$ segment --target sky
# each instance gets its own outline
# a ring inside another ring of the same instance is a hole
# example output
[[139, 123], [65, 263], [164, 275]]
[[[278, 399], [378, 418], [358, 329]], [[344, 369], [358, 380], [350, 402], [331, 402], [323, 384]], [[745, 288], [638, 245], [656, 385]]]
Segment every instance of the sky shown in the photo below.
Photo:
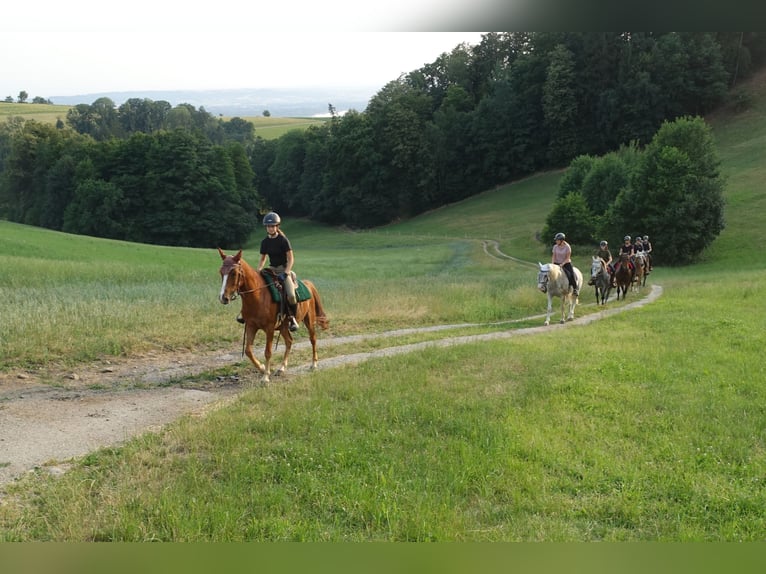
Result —
[[[396, 78], [433, 61], [462, 42], [478, 45], [482, 33], [449, 30], [459, 23], [470, 29], [475, 18], [460, 18], [466, 4], [461, 0], [388, 0], [382, 5], [356, 0], [339, 0], [329, 3], [313, 0], [280, 0], [277, 7], [264, 7], [261, 2], [225, 2], [201, 4], [176, 0], [134, 0], [117, 4], [100, 0], [39, 0], [26, 3], [14, 2], [4, 6], [0, 29], [0, 100], [26, 90], [29, 99], [120, 91], [308, 87], [381, 87]], [[473, 0], [471, 13], [480, 13], [483, 6], [490, 7], [500, 0]], [[440, 21], [445, 31], [438, 31]]]

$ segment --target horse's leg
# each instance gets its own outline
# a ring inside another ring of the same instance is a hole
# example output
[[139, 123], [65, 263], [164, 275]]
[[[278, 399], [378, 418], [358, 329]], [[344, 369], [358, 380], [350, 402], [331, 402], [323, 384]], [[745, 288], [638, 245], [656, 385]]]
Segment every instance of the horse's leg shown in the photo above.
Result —
[[546, 318], [544, 324], [546, 326], [548, 326], [550, 322], [550, 317], [552, 313], [552, 297], [549, 290], [548, 290], [547, 295], [547, 311]]
[[270, 382], [271, 364], [273, 337], [274, 339], [274, 327], [270, 326], [265, 330], [266, 334], [266, 339], [264, 351], [265, 363], [263, 373], [263, 379], [264, 383]]
[[312, 359], [311, 370], [316, 370], [318, 363], [317, 342], [316, 325], [316, 321], [314, 315], [311, 311], [307, 316], [309, 316], [309, 320], [305, 323], [308, 329], [310, 342], [312, 347]]
[[574, 318], [574, 314], [577, 302], [577, 297], [573, 295], [568, 297], [568, 308], [567, 321], [572, 321]]
[[262, 374], [266, 372], [266, 368], [255, 356], [253, 352], [253, 342], [258, 329], [248, 324], [246, 328], [246, 335], [245, 354], [251, 362]]
[[561, 297], [561, 317], [560, 322], [561, 324], [565, 323], [566, 313], [566, 309], [567, 301], [569, 297], [568, 293], [566, 294], [562, 294]]
[[283, 357], [281, 364], [274, 374], [277, 376], [283, 375], [286, 371], [287, 366], [288, 362], [288, 358], [293, 344], [293, 340], [292, 333], [290, 333], [288, 328], [283, 328], [281, 331], [284, 343], [285, 349]]

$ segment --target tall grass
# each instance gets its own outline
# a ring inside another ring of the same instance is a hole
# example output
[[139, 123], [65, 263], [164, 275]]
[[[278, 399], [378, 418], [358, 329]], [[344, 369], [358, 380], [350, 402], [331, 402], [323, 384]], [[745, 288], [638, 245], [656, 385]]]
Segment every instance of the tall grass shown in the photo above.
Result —
[[[728, 181], [725, 231], [696, 266], [655, 269], [648, 281], [662, 284], [665, 294], [653, 304], [592, 323], [523, 337], [436, 348], [318, 372], [245, 392], [238, 400], [201, 418], [186, 417], [162, 431], [89, 455], [63, 477], [33, 476], [10, 488], [0, 509], [0, 538], [5, 540], [526, 541], [633, 540], [688, 541], [752, 541], [766, 538], [766, 381], [761, 369], [766, 309], [766, 265], [756, 248], [766, 228], [766, 210], [757, 209], [763, 197], [765, 119], [762, 106], [740, 116], [717, 119], [714, 127]], [[535, 291], [533, 266], [485, 256], [480, 239], [498, 239], [505, 251], [532, 263], [548, 252], [533, 240], [554, 198], [557, 174], [545, 174], [403, 223], [364, 233], [351, 233], [293, 221], [284, 226], [296, 248], [299, 272], [316, 279], [337, 329], [345, 335], [398, 327], [521, 317], [544, 311], [545, 298]], [[106, 281], [136, 314], [161, 312], [161, 292], [171, 289], [162, 321], [206, 322], [218, 335], [205, 337], [190, 325], [181, 341], [156, 329], [162, 344], [192, 346], [237, 336], [231, 310], [215, 304], [217, 256], [206, 251], [163, 249], [65, 238], [29, 237], [39, 231], [0, 223], [1, 236], [27, 248], [1, 251], [3, 297], [29, 286], [66, 302]], [[39, 269], [56, 268], [58, 284], [47, 285]], [[18, 350], [6, 363], [8, 367], [27, 360]], [[13, 306], [2, 304], [2, 311], [21, 321]], [[128, 353], [134, 346], [125, 335], [120, 343]], [[173, 283], [190, 283], [174, 293]]]

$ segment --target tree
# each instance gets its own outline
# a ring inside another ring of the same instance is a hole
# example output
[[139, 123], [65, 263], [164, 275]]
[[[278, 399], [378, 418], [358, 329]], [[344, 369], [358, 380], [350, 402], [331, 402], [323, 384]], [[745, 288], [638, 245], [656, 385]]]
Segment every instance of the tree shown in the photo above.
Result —
[[654, 261], [672, 265], [691, 264], [724, 228], [724, 183], [719, 174], [719, 164], [710, 127], [701, 118], [686, 116], [671, 122], [664, 122], [638, 161], [631, 185], [618, 196], [610, 217], [613, 230], [617, 226], [652, 236]]
[[18, 103], [26, 103], [26, 102], [28, 98], [28, 93], [23, 90], [19, 92], [18, 99]]
[[550, 62], [547, 68], [545, 82], [543, 86], [543, 105], [544, 123], [550, 135], [549, 148], [549, 160], [554, 167], [568, 161], [576, 154], [578, 146], [577, 139], [577, 122], [578, 108], [575, 90], [574, 55], [563, 45], [558, 45], [550, 55]]
[[65, 232], [109, 238], [120, 238], [123, 234], [121, 219], [121, 205], [123, 197], [120, 189], [113, 184], [100, 180], [86, 180], [77, 186], [72, 202], [68, 204], [63, 215], [63, 228]]
[[554, 234], [561, 231], [566, 234], [568, 243], [574, 244], [590, 244], [594, 242], [596, 229], [595, 220], [582, 195], [574, 191], [556, 201], [552, 210], [547, 217], [542, 233], [544, 243], [553, 238]]

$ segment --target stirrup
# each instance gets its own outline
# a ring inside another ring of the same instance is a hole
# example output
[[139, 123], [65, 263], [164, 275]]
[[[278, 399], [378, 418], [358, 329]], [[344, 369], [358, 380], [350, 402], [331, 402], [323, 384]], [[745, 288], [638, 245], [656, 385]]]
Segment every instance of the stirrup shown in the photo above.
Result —
[[289, 320], [289, 331], [292, 332], [296, 332], [299, 328], [299, 326], [295, 317], [291, 316]]

